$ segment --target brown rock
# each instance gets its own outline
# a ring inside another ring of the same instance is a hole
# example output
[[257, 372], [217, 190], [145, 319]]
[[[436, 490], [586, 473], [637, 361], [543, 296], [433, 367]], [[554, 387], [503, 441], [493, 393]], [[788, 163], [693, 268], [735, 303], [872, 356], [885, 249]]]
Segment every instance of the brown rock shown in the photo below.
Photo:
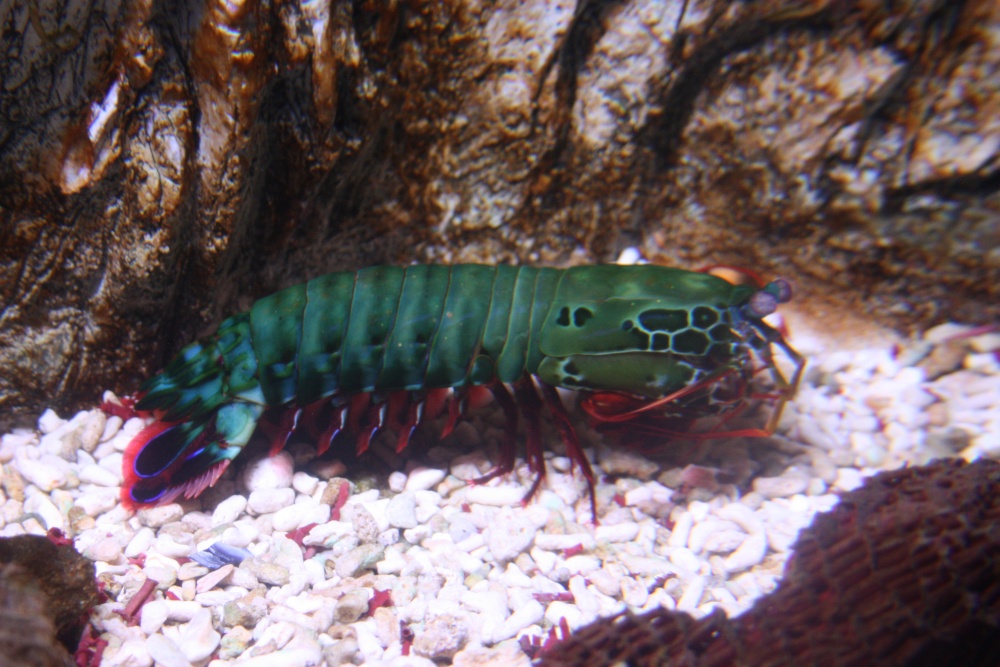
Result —
[[[0, 538], [0, 606], [6, 618], [0, 624], [7, 642], [23, 641], [26, 650], [36, 651], [51, 638], [55, 638], [64, 650], [75, 651], [90, 611], [99, 602], [93, 563], [82, 556], [71, 546], [56, 546], [49, 538], [32, 535]], [[26, 613], [28, 607], [38, 609], [38, 613], [24, 620], [24, 626], [8, 626], [7, 620]], [[58, 648], [52, 648], [47, 655], [62, 655]], [[10, 657], [13, 653], [0, 649], [0, 655]], [[64, 664], [60, 662], [40, 662], [39, 664]]]
[[844, 497], [832, 511], [817, 516], [812, 525], [801, 533], [777, 591], [759, 600], [752, 609], [731, 621], [719, 610], [698, 621], [683, 613], [660, 610], [641, 615], [627, 614], [616, 622], [598, 621], [543, 652], [542, 666], [576, 665], [691, 666], [742, 665], [759, 667], [810, 664], [848, 667], [857, 665], [910, 666], [949, 664], [993, 666], [1000, 660], [1000, 487], [1000, 462], [983, 460], [967, 465], [960, 460], [939, 460], [927, 465], [878, 474]]

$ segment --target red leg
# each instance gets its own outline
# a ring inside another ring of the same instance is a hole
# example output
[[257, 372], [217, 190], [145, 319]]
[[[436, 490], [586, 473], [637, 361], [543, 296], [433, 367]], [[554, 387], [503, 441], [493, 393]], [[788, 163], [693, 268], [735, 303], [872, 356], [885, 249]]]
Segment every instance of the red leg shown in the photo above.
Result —
[[420, 422], [423, 414], [424, 404], [423, 400], [416, 401], [411, 398], [406, 408], [406, 417], [405, 421], [398, 429], [398, 437], [396, 447], [396, 452], [400, 453], [405, 450], [416, 427]]
[[317, 456], [320, 456], [330, 448], [334, 439], [343, 429], [348, 410], [348, 406], [338, 406], [328, 405], [328, 409], [332, 411], [329, 424], [318, 437]]
[[471, 481], [473, 483], [485, 483], [497, 477], [508, 473], [513, 470], [516, 451], [516, 439], [518, 419], [518, 411], [514, 400], [506, 386], [497, 379], [486, 386], [503, 410], [506, 420], [504, 438], [500, 446], [500, 459], [497, 465], [484, 475]]
[[440, 437], [445, 438], [452, 433], [458, 421], [464, 413], [466, 409], [466, 401], [468, 394], [468, 387], [459, 387], [452, 390], [453, 394], [448, 405], [448, 418], [442, 430]]
[[536, 473], [536, 478], [522, 502], [527, 503], [533, 497], [546, 475], [546, 468], [543, 454], [540, 427], [540, 410], [542, 403], [534, 384], [530, 376], [526, 375], [514, 384], [515, 396], [526, 420], [527, 439], [526, 446], [526, 457], [530, 470]]
[[387, 407], [387, 403], [372, 401], [369, 405], [365, 427], [360, 433], [358, 437], [357, 444], [356, 455], [361, 456], [368, 448], [373, 437], [383, 426], [385, 422]]
[[578, 437], [555, 387], [546, 383], [538, 382], [542, 389], [544, 399], [552, 414], [563, 442], [566, 446], [570, 459], [578, 464], [588, 486], [592, 508], [592, 515], [596, 524], [597, 520], [595, 486], [593, 471], [579, 443]]
[[299, 408], [297, 409], [287, 409], [282, 411], [279, 422], [273, 425], [273, 429], [269, 434], [271, 437], [271, 448], [269, 452], [269, 456], [274, 456], [284, 448], [289, 438], [294, 431], [297, 425], [303, 410]]

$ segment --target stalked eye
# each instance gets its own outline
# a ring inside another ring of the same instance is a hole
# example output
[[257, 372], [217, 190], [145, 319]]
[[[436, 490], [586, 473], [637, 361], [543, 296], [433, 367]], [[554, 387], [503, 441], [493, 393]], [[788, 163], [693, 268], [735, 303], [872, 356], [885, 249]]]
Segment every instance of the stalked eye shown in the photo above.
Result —
[[787, 303], [792, 299], [793, 295], [792, 285], [787, 280], [779, 278], [769, 283], [765, 289], [777, 298], [778, 303]]
[[761, 290], [753, 294], [750, 298], [747, 305], [747, 314], [752, 317], [757, 318], [762, 318], [776, 311], [778, 303], [778, 298], [769, 292]]

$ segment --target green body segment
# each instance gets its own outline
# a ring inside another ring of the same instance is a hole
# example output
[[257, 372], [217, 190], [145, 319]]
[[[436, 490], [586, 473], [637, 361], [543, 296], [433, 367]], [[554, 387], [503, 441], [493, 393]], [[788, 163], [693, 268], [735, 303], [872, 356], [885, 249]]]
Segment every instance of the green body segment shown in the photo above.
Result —
[[[268, 405], [305, 404], [334, 394], [443, 388], [494, 381], [514, 382], [526, 373], [534, 373], [543, 356], [536, 343], [542, 339], [552, 299], [564, 271], [552, 268], [472, 265], [420, 265], [408, 267], [375, 267], [354, 273], [333, 273], [257, 301], [249, 313], [249, 328], [263, 402]], [[233, 338], [235, 328], [220, 329], [219, 340]], [[247, 367], [241, 367], [240, 389]], [[240, 398], [254, 400], [245, 390]]]
[[[714, 368], [732, 361], [735, 349], [730, 310], [746, 301], [756, 290], [706, 274], [654, 266], [591, 266], [566, 269], [473, 265], [419, 265], [408, 267], [375, 267], [352, 273], [329, 274], [258, 301], [248, 315], [263, 398], [267, 405], [304, 404], [338, 393], [434, 389], [498, 381], [511, 383], [530, 373], [555, 386], [624, 392], [657, 398], [682, 388]], [[252, 364], [242, 363], [230, 386], [245, 389]], [[220, 330], [220, 341], [232, 337], [231, 332]]]
[[473, 265], [421, 265], [404, 268], [382, 267], [326, 275], [259, 300], [249, 312], [226, 320], [214, 338], [190, 345], [146, 387], [145, 404], [177, 415], [202, 414], [231, 399], [265, 405], [306, 404], [332, 395], [455, 387], [499, 381], [512, 384], [526, 375], [537, 375], [543, 382], [564, 388], [623, 392], [639, 396], [661, 397], [691, 384], [719, 367], [740, 364], [746, 345], [739, 331], [740, 308], [756, 290], [705, 274], [656, 266], [591, 266], [566, 269]]

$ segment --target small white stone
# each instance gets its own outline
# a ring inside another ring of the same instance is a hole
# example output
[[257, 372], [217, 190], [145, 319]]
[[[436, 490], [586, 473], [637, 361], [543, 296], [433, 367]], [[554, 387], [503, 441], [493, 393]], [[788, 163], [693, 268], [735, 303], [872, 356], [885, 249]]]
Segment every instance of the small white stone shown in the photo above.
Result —
[[596, 528], [595, 533], [595, 539], [598, 541], [603, 541], [615, 543], [629, 542], [635, 539], [639, 533], [639, 524], [632, 522], [622, 522], [622, 523], [611, 525], [601, 525]]
[[496, 643], [515, 636], [521, 630], [531, 625], [539, 622], [544, 618], [545, 610], [540, 603], [532, 599], [525, 604], [519, 607], [496, 628], [492, 634], [492, 643]]
[[106, 538], [99, 541], [90, 548], [85, 550], [84, 555], [91, 560], [109, 563], [117, 563], [121, 557], [122, 551], [120, 546], [117, 541], [112, 538]]
[[289, 488], [264, 488], [252, 491], [248, 500], [248, 509], [252, 512], [259, 515], [273, 513], [281, 509], [292, 505], [295, 498], [295, 493], [293, 489]]
[[601, 560], [595, 556], [587, 555], [577, 555], [569, 558], [564, 561], [564, 566], [570, 574], [579, 575], [585, 575], [600, 568], [602, 564]]
[[191, 663], [199, 662], [210, 656], [218, 646], [221, 638], [220, 634], [213, 629], [212, 616], [210, 609], [201, 608], [183, 628], [180, 635], [180, 650]]
[[141, 554], [149, 550], [155, 539], [155, 534], [153, 530], [147, 527], [142, 527], [133, 536], [124, 551], [124, 555], [129, 558], [136, 558]]
[[678, 611], [693, 612], [699, 605], [706, 585], [703, 577], [698, 576], [689, 579], [682, 595], [676, 606]]
[[810, 480], [808, 476], [797, 471], [790, 470], [779, 477], [758, 477], [753, 482], [753, 489], [766, 499], [783, 498], [804, 492]]
[[37, 425], [39, 431], [43, 434], [50, 434], [68, 422], [59, 417], [56, 412], [50, 408], [45, 410], [39, 418]]
[[683, 547], [687, 545], [689, 540], [689, 536], [694, 523], [692, 513], [685, 511], [678, 517], [675, 520], [674, 526], [668, 539], [668, 546], [675, 547]]
[[167, 607], [167, 619], [176, 622], [187, 622], [193, 619], [196, 613], [204, 608], [198, 603], [193, 601], [177, 600], [163, 600]]
[[538, 548], [550, 551], [561, 551], [582, 546], [584, 550], [591, 550], [595, 548], [596, 542], [593, 536], [587, 533], [559, 534], [540, 533], [535, 536], [535, 544]]
[[680, 568], [689, 572], [696, 573], [700, 570], [702, 561], [689, 549], [682, 547], [670, 550], [669, 561]]
[[224, 500], [217, 505], [212, 514], [211, 525], [213, 527], [235, 522], [246, 508], [248, 502], [246, 497], [242, 495], [234, 495]]
[[758, 533], [749, 535], [737, 549], [726, 558], [725, 563], [726, 570], [730, 572], [736, 572], [748, 569], [760, 563], [766, 553], [768, 544], [766, 535], [763, 531]]
[[115, 437], [122, 427], [123, 423], [122, 418], [115, 415], [107, 417], [104, 428], [100, 437], [99, 443], [109, 442], [108, 441]]
[[152, 507], [141, 508], [137, 511], [136, 516], [141, 525], [156, 529], [168, 523], [178, 521], [183, 517], [184, 511], [182, 507], [176, 503]]
[[620, 587], [621, 599], [628, 605], [635, 607], [642, 607], [648, 601], [649, 593], [646, 586], [640, 582], [630, 577], [624, 577], [620, 583]]
[[579, 608], [572, 604], [560, 601], [550, 602], [546, 608], [545, 615], [545, 619], [555, 627], [558, 627], [563, 619], [564, 619], [572, 631], [582, 626], [583, 614]]
[[[29, 495], [24, 504], [24, 511], [27, 513], [33, 513], [41, 516], [45, 524], [47, 529], [56, 528], [62, 530], [66, 530], [66, 519], [49, 498], [48, 496], [35, 492]], [[29, 488], [29, 492], [34, 490]]]
[[40, 460], [36, 461], [20, 456], [16, 456], [13, 462], [14, 466], [24, 479], [46, 493], [66, 485], [69, 475], [58, 467], [44, 463]]
[[161, 533], [156, 539], [152, 548], [156, 552], [172, 558], [183, 557], [189, 556], [193, 550], [193, 537], [189, 535], [173, 535]]
[[521, 553], [529, 548], [535, 536], [537, 529], [533, 522], [522, 516], [505, 510], [497, 518], [488, 529], [486, 537], [488, 546], [495, 559], [501, 562], [514, 559]]
[[292, 488], [304, 495], [312, 495], [319, 483], [319, 479], [305, 472], [295, 472], [292, 478]]
[[288, 532], [312, 523], [319, 524], [328, 522], [331, 509], [329, 505], [322, 505], [310, 498], [308, 500], [285, 507], [275, 512], [272, 518], [272, 527], [275, 532]]
[[404, 489], [408, 491], [429, 490], [441, 482], [447, 475], [446, 471], [438, 468], [418, 467], [412, 470], [407, 479]]
[[235, 565], [228, 563], [216, 570], [208, 573], [198, 579], [196, 586], [197, 593], [204, 593], [210, 591], [219, 583], [228, 576], [235, 570]]
[[157, 664], [157, 667], [191, 667], [191, 662], [185, 657], [183, 653], [174, 642], [161, 634], [153, 634], [147, 639], [146, 648], [149, 654]]
[[400, 471], [393, 471], [388, 478], [388, 483], [389, 489], [395, 493], [400, 493], [405, 490], [406, 483], [408, 478], [406, 474]]
[[837, 472], [837, 478], [833, 485], [835, 488], [846, 492], [855, 490], [862, 485], [863, 479], [860, 471], [852, 468], [839, 468]]
[[79, 473], [80, 482], [93, 484], [105, 487], [115, 487], [120, 486], [122, 482], [122, 478], [111, 471], [96, 464], [92, 464], [82, 468]]
[[418, 524], [416, 513], [416, 500], [413, 492], [403, 492], [393, 497], [389, 502], [386, 508], [385, 513], [387, 519], [390, 526], [403, 529], [415, 528]]
[[499, 507], [512, 507], [520, 504], [526, 494], [523, 488], [515, 486], [496, 486], [474, 485], [465, 489], [465, 497], [467, 502], [477, 504]]
[[243, 480], [246, 487], [251, 493], [262, 490], [288, 489], [291, 485], [294, 471], [294, 464], [292, 456], [287, 452], [282, 451], [272, 457], [266, 456], [249, 463], [244, 471]]

